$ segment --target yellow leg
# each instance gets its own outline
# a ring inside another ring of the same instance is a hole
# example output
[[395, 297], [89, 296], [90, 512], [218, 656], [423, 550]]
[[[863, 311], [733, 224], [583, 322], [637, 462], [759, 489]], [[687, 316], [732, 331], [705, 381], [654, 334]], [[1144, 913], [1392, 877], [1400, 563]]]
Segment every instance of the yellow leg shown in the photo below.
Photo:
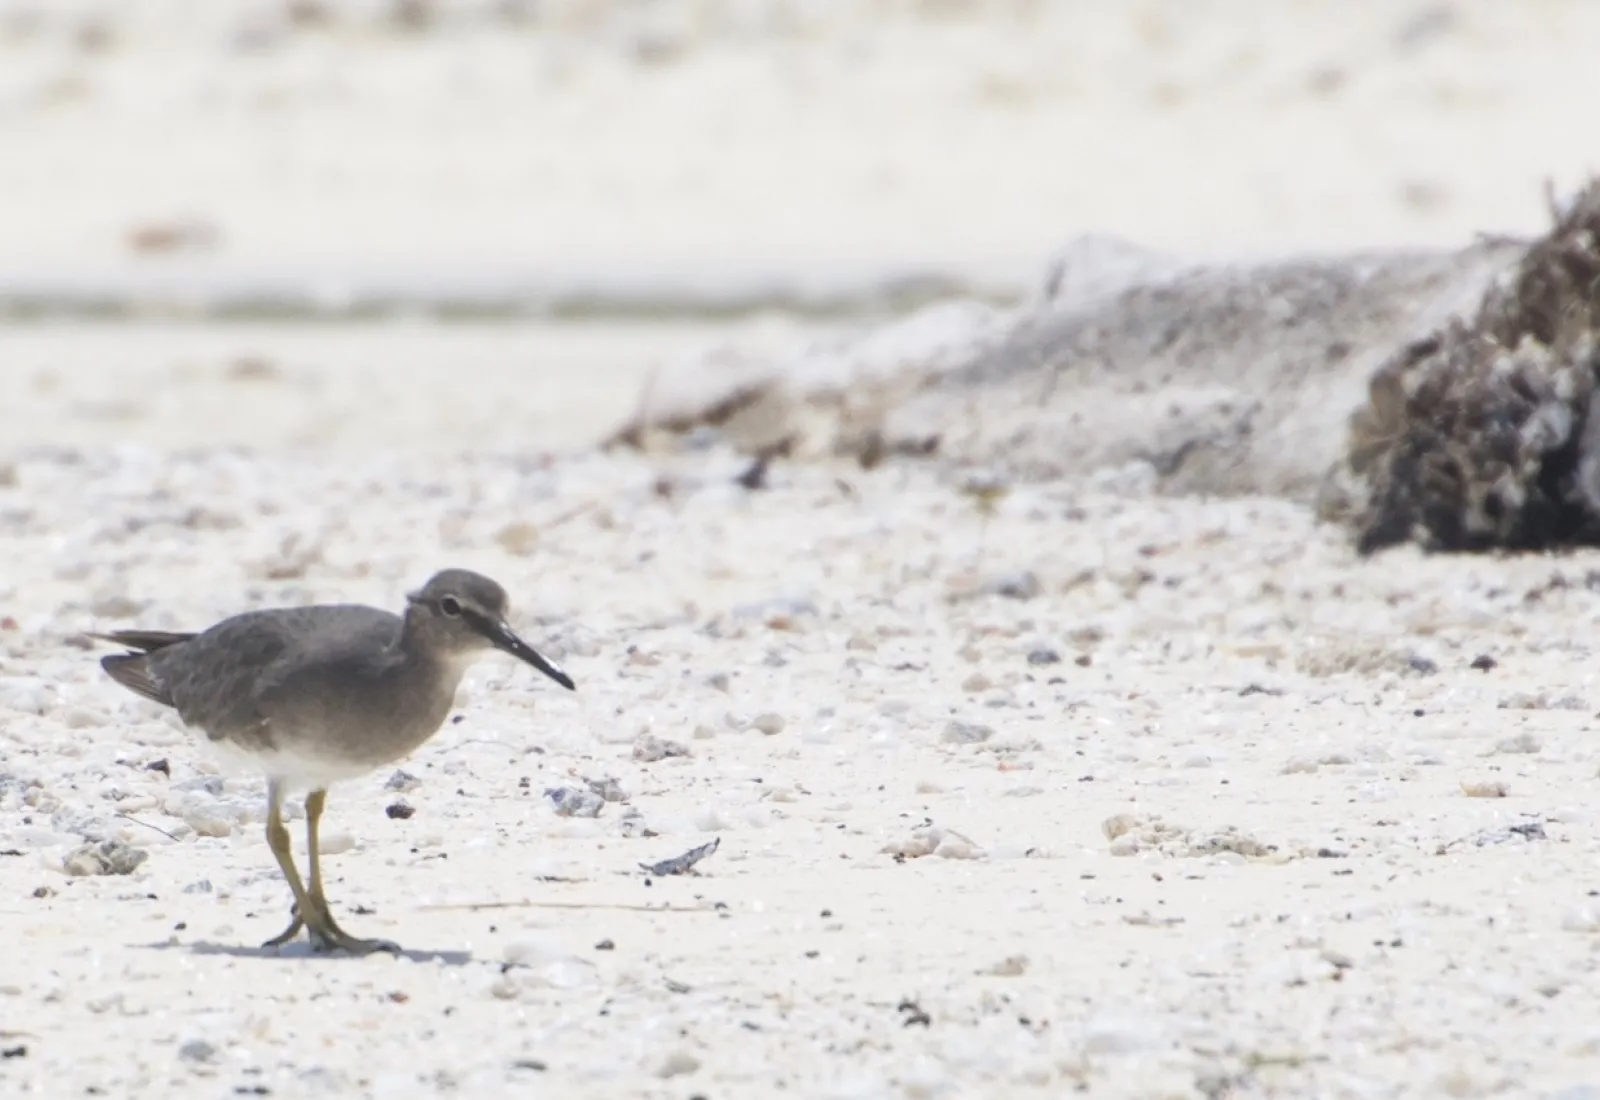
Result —
[[311, 791], [305, 799], [307, 844], [310, 873], [308, 894], [315, 902], [326, 908], [320, 869], [320, 844], [319, 840], [320, 820], [325, 807], [326, 797], [326, 789]]
[[386, 940], [357, 938], [342, 930], [333, 919], [324, 894], [320, 865], [320, 847], [319, 838], [320, 820], [326, 803], [326, 789], [312, 791], [307, 797], [305, 804], [307, 819], [307, 843], [310, 873], [307, 897], [309, 904], [306, 919], [313, 943], [319, 950], [340, 949], [356, 954], [364, 954], [379, 950], [399, 952], [398, 946]]
[[308, 910], [308, 896], [292, 857], [290, 837], [280, 815], [284, 791], [280, 782], [269, 781], [266, 835], [269, 846], [295, 898], [292, 921], [285, 931], [264, 943], [263, 947], [277, 947], [292, 940], [304, 926], [303, 916]]
[[283, 789], [280, 783], [271, 781], [268, 788], [269, 802], [266, 831], [269, 845], [295, 897], [292, 922], [284, 932], [266, 942], [263, 947], [277, 947], [294, 939], [302, 929], [306, 929], [314, 948], [319, 951], [344, 950], [354, 954], [364, 954], [379, 950], [398, 952], [398, 946], [385, 940], [365, 940], [350, 935], [339, 928], [332, 918], [324, 895], [320, 865], [319, 826], [326, 799], [326, 790], [312, 791], [306, 798], [309, 882], [304, 884], [293, 861], [290, 838], [281, 816]]

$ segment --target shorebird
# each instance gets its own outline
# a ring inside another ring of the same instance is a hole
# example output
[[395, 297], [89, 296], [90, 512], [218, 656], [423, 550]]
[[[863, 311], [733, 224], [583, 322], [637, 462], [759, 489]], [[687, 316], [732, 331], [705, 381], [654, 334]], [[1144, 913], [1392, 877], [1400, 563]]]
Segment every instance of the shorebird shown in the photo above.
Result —
[[[571, 691], [573, 679], [517, 635], [506, 621], [508, 598], [498, 583], [472, 571], [451, 569], [436, 573], [420, 590], [409, 594], [403, 616], [361, 605], [324, 605], [252, 611], [231, 617], [198, 634], [132, 630], [93, 636], [137, 651], [103, 657], [101, 665], [119, 684], [155, 702], [175, 708], [185, 724], [203, 731], [222, 754], [244, 759], [264, 773], [268, 783], [267, 842], [295, 898], [291, 924], [262, 946], [272, 948], [289, 942], [305, 929], [316, 951], [399, 951], [391, 941], [356, 938], [337, 926], [325, 898], [319, 860], [318, 831], [330, 783], [359, 776], [408, 755], [434, 734], [448, 715], [465, 668], [492, 648], [528, 663]], [[293, 860], [281, 809], [285, 794], [304, 789], [309, 877], [303, 881]]]

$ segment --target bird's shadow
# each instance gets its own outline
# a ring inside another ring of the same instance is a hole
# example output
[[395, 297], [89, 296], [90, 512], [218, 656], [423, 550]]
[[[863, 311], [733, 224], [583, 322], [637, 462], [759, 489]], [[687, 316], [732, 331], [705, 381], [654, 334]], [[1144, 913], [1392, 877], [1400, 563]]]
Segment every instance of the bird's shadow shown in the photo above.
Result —
[[[276, 947], [197, 941], [184, 943], [168, 941], [135, 945], [141, 948], [160, 951], [183, 951], [193, 955], [293, 961], [309, 960], [358, 961], [367, 957], [342, 951], [322, 952], [315, 950], [309, 942], [298, 942]], [[397, 957], [420, 963], [442, 963], [449, 966], [462, 966], [474, 961], [470, 951], [403, 949], [393, 954]], [[381, 956], [390, 952], [374, 952]]]

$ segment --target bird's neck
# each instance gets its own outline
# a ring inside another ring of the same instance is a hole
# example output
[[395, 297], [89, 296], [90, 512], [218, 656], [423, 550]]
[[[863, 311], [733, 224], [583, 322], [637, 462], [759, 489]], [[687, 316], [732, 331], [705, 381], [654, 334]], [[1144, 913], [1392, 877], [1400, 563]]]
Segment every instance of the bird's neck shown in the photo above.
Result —
[[465, 672], [471, 662], [470, 655], [443, 651], [438, 648], [417, 643], [417, 638], [403, 635], [399, 648], [400, 659], [390, 676], [397, 692], [405, 697], [404, 712], [414, 715], [419, 732], [431, 733], [441, 725], [454, 705], [455, 696]]

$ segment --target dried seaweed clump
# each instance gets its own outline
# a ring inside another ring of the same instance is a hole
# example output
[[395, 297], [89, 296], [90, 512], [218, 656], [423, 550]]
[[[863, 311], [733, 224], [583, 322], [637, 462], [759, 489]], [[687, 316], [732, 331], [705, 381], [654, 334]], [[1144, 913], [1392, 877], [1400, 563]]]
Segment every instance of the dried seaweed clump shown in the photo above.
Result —
[[1600, 544], [1600, 409], [1591, 417], [1600, 362], [1600, 181], [1595, 181], [1555, 218], [1554, 230], [1531, 245], [1508, 279], [1487, 291], [1471, 323], [1456, 322], [1400, 351], [1380, 366], [1369, 383], [1369, 401], [1352, 416], [1346, 465], [1361, 498], [1354, 517], [1362, 554], [1411, 539], [1434, 550], [1534, 549], [1573, 544]]

